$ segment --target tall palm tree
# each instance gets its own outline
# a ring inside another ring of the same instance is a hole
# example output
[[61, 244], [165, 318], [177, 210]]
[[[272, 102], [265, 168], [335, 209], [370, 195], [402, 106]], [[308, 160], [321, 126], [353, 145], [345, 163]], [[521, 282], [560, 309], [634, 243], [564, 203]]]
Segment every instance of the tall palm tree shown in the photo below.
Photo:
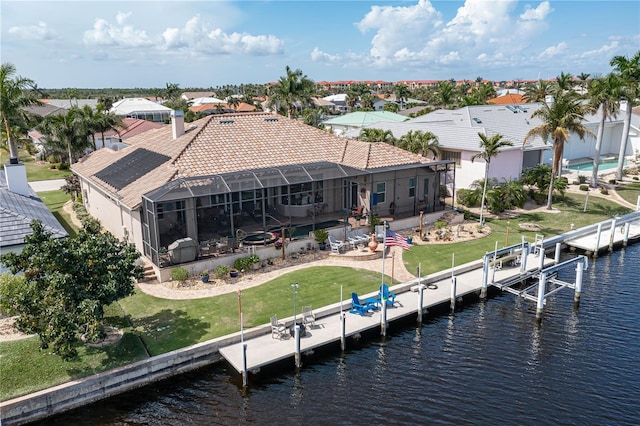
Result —
[[573, 80], [573, 76], [571, 73], [567, 73], [561, 72], [559, 76], [557, 76], [553, 86], [556, 91], [562, 91], [564, 92], [573, 90], [574, 83]]
[[439, 141], [436, 135], [428, 131], [424, 132], [420, 131], [414, 131], [410, 130], [401, 137], [398, 143], [398, 147], [419, 155], [426, 156], [425, 154], [429, 152], [433, 153], [434, 159], [440, 155]]
[[113, 113], [109, 113], [99, 112], [95, 117], [95, 122], [96, 132], [101, 134], [102, 142], [102, 147], [105, 148], [105, 132], [112, 130], [119, 132], [119, 130], [125, 128], [123, 118]]
[[9, 63], [3, 63], [0, 67], [0, 117], [3, 124], [9, 150], [11, 164], [18, 164], [18, 150], [13, 135], [13, 131], [18, 123], [23, 123], [28, 121], [28, 115], [24, 108], [33, 105], [41, 105], [33, 88], [35, 84], [32, 80], [15, 75], [16, 71], [15, 66]]
[[616, 175], [618, 179], [622, 179], [624, 164], [624, 160], [630, 128], [632, 110], [633, 106], [637, 105], [640, 94], [640, 51], [637, 51], [633, 57], [629, 58], [625, 56], [616, 56], [610, 60], [610, 65], [614, 67], [614, 73], [618, 75], [622, 81], [623, 89], [627, 104], [624, 124], [618, 160], [618, 165]]
[[270, 106], [275, 106], [276, 110], [285, 109], [289, 118], [293, 118], [296, 114], [297, 108], [299, 104], [304, 108], [312, 104], [312, 96], [314, 88], [314, 83], [299, 69], [294, 71], [288, 66], [286, 66], [286, 75], [281, 77], [278, 84], [272, 88], [272, 96], [269, 102]]
[[508, 140], [503, 140], [503, 136], [500, 134], [494, 134], [493, 136], [489, 137], [483, 133], [479, 132], [478, 135], [480, 138], [480, 148], [484, 149], [470, 158], [473, 163], [478, 158], [485, 160], [485, 173], [481, 205], [480, 216], [480, 224], [484, 226], [484, 219], [483, 214], [486, 196], [490, 162], [493, 157], [497, 156], [501, 148], [508, 146], [513, 146], [512, 142]]
[[64, 152], [65, 147], [69, 158], [69, 164], [73, 163], [73, 155], [83, 151], [90, 146], [91, 143], [87, 133], [82, 110], [77, 107], [72, 107], [66, 115], [49, 115], [36, 127], [45, 137], [45, 145], [50, 149]]
[[588, 80], [591, 75], [592, 74], [586, 73], [581, 73], [577, 75], [577, 77], [580, 81], [580, 85], [582, 89], [583, 95], [588, 85]]
[[400, 110], [404, 109], [404, 105], [410, 94], [411, 93], [408, 87], [404, 84], [396, 84], [393, 89], [396, 99], [400, 104]]
[[442, 81], [438, 82], [437, 93], [436, 97], [437, 103], [441, 108], [445, 109], [452, 104], [454, 99], [455, 93], [455, 87], [451, 81]]
[[594, 149], [593, 164], [591, 183], [591, 187], [596, 188], [598, 184], [598, 171], [600, 160], [600, 154], [604, 132], [605, 121], [616, 117], [618, 112], [618, 101], [621, 95], [621, 83], [619, 78], [614, 74], [611, 73], [605, 77], [590, 80], [588, 93], [589, 99], [589, 108], [592, 113], [600, 113], [599, 125], [596, 138], [596, 144]]
[[582, 140], [586, 134], [592, 134], [592, 132], [583, 125], [584, 116], [587, 106], [582, 104], [578, 95], [573, 91], [562, 92], [558, 91], [553, 101], [549, 103], [544, 103], [541, 108], [532, 113], [532, 117], [538, 117], [542, 120], [541, 124], [529, 130], [523, 141], [523, 145], [527, 143], [531, 138], [538, 136], [542, 138], [546, 143], [550, 137], [553, 141], [553, 147], [552, 174], [550, 182], [547, 203], [547, 209], [552, 210], [552, 196], [556, 176], [560, 170], [560, 164], [563, 154], [564, 145], [569, 139], [570, 133], [576, 133]]

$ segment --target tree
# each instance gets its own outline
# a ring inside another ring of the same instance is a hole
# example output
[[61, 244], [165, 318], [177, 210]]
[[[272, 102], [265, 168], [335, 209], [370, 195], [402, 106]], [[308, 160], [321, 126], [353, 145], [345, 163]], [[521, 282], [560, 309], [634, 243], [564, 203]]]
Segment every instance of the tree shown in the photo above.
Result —
[[508, 146], [513, 146], [512, 142], [507, 140], [503, 140], [503, 136], [500, 134], [496, 134], [490, 137], [480, 132], [477, 134], [480, 138], [480, 148], [484, 149], [470, 158], [473, 163], [478, 158], [485, 160], [485, 171], [483, 192], [480, 210], [480, 224], [484, 225], [483, 211], [486, 197], [487, 185], [490, 163], [492, 158], [498, 155], [501, 148]]
[[82, 110], [77, 107], [73, 107], [68, 111], [66, 115], [49, 115], [36, 127], [45, 137], [45, 144], [47, 148], [63, 152], [66, 147], [69, 158], [69, 164], [73, 163], [73, 154], [81, 152], [88, 148], [91, 144], [87, 131]]
[[622, 82], [623, 90], [623, 96], [627, 101], [626, 111], [620, 149], [619, 154], [617, 171], [616, 173], [617, 179], [622, 179], [626, 149], [629, 136], [631, 118], [633, 106], [637, 105], [640, 94], [640, 51], [637, 51], [633, 57], [629, 58], [625, 56], [616, 56], [610, 60], [610, 65], [614, 67], [614, 73], [619, 76]]
[[108, 113], [100, 112], [95, 115], [95, 126], [96, 132], [100, 132], [102, 140], [102, 147], [105, 148], [105, 132], [113, 130], [119, 133], [119, 131], [125, 128], [124, 122], [122, 118], [113, 113]]
[[410, 130], [400, 138], [398, 145], [401, 148], [419, 155], [425, 156], [426, 153], [431, 152], [436, 159], [441, 153], [438, 139], [436, 135], [428, 131], [424, 132], [420, 131], [414, 131]]
[[358, 140], [370, 142], [382, 142], [390, 144], [395, 145], [396, 140], [393, 134], [390, 130], [385, 130], [373, 128], [362, 128], [358, 137]]
[[303, 108], [312, 104], [312, 96], [314, 88], [313, 80], [311, 80], [298, 69], [294, 71], [288, 66], [286, 66], [286, 75], [281, 77], [278, 84], [272, 87], [272, 94], [269, 103], [270, 107], [275, 107], [279, 112], [281, 108], [286, 111], [289, 118], [293, 118], [297, 115], [296, 112], [299, 104]]
[[410, 91], [408, 87], [404, 84], [397, 84], [395, 85], [394, 86], [393, 91], [397, 101], [400, 103], [400, 110], [404, 109], [405, 102], [408, 98], [410, 94]]
[[15, 305], [12, 309], [19, 314], [14, 326], [23, 333], [38, 334], [43, 350], [51, 345], [54, 352], [67, 359], [77, 356], [78, 335], [85, 333], [90, 340], [104, 336], [103, 323], [104, 307], [133, 293], [136, 279], [143, 277], [142, 267], [135, 264], [140, 255], [133, 246], [119, 240], [109, 233], [102, 233], [97, 222], [90, 219], [74, 238], [55, 239], [38, 220], [31, 223], [33, 233], [25, 238], [25, 245], [20, 253], [8, 253], [1, 256], [2, 263], [8, 267], [14, 275], [23, 271], [26, 285], [12, 299]]
[[15, 75], [16, 71], [15, 66], [9, 63], [3, 63], [0, 67], [0, 114], [9, 148], [10, 158], [10, 163], [14, 164], [18, 164], [18, 151], [17, 146], [13, 137], [13, 130], [17, 127], [18, 123], [28, 121], [27, 113], [23, 108], [33, 105], [39, 105], [41, 104], [37, 98], [37, 92], [33, 89], [35, 84], [32, 80]]
[[544, 102], [546, 95], [550, 94], [551, 90], [548, 82], [539, 79], [537, 83], [528, 83], [525, 87], [523, 96], [523, 100], [528, 103], [539, 102]]
[[78, 177], [76, 174], [72, 174], [65, 177], [65, 184], [60, 189], [71, 196], [72, 200], [75, 202], [77, 198], [81, 191], [81, 185]]
[[598, 171], [600, 160], [600, 154], [604, 132], [605, 121], [617, 116], [618, 110], [618, 101], [621, 95], [621, 86], [619, 78], [615, 74], [610, 74], [603, 78], [597, 78], [590, 81], [588, 93], [589, 99], [589, 108], [592, 113], [596, 113], [600, 112], [599, 126], [597, 131], [596, 144], [594, 149], [593, 164], [591, 183], [591, 187], [596, 188], [598, 185]]
[[577, 94], [573, 91], [562, 92], [558, 91], [553, 102], [544, 103], [541, 108], [532, 113], [532, 117], [538, 117], [542, 120], [541, 124], [529, 130], [523, 141], [523, 145], [527, 143], [530, 139], [537, 136], [542, 138], [546, 144], [550, 137], [553, 141], [552, 177], [550, 181], [547, 204], [547, 209], [552, 210], [552, 196], [556, 176], [560, 170], [560, 164], [563, 154], [564, 145], [569, 139], [570, 133], [576, 133], [582, 140], [586, 134], [591, 134], [593, 133], [582, 124], [587, 106], [582, 104]]

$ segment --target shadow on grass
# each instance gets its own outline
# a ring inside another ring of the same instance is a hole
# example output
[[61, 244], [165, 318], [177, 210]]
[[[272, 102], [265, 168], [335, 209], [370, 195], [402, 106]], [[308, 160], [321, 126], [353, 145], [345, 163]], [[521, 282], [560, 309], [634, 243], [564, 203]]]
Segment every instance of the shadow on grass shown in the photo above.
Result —
[[57, 212], [53, 212], [53, 214], [56, 219], [63, 227], [66, 230], [70, 237], [75, 237], [77, 234], [77, 229], [68, 222], [67, 220], [61, 213]]
[[135, 327], [152, 356], [188, 346], [197, 343], [201, 337], [205, 335], [211, 326], [209, 322], [205, 322], [189, 317], [186, 311], [165, 309], [149, 317], [132, 320]]

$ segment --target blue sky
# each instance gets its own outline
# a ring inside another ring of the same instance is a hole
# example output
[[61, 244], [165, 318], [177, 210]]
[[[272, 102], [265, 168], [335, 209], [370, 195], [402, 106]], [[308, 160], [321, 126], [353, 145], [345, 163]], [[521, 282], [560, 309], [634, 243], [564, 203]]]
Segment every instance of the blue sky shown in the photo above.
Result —
[[553, 78], [561, 72], [603, 74], [610, 72], [609, 60], [616, 55], [631, 56], [640, 49], [640, 1], [529, 1], [505, 0], [430, 1], [426, 0], [380, 1], [209, 1], [60, 1], [0, 0], [0, 60], [15, 64], [19, 75], [31, 78], [42, 88], [164, 87], [172, 82], [183, 88], [277, 81], [287, 66], [301, 70], [313, 81], [360, 80], [382, 80], [395, 82], [405, 80], [474, 79], [478, 77], [495, 80]]

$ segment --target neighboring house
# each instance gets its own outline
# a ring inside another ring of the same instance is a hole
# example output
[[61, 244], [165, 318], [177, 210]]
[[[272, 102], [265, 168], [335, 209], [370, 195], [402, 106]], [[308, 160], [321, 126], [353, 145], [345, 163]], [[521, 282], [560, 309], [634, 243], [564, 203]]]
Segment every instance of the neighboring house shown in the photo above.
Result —
[[[221, 240], [232, 245], [243, 242], [246, 235], [259, 236], [251, 242], [269, 255], [274, 248], [262, 247], [284, 228], [294, 227], [306, 237], [317, 224], [327, 219], [340, 220], [339, 232], [346, 232], [346, 219], [352, 207], [362, 205], [365, 213], [388, 218], [415, 218], [421, 210], [428, 212], [444, 210], [446, 193], [453, 193], [454, 162], [429, 160], [387, 144], [373, 144], [339, 137], [296, 120], [268, 113], [249, 113], [209, 116], [195, 121], [185, 130], [182, 112], [175, 111], [172, 126], [147, 132], [130, 139], [132, 146], [120, 151], [98, 150], [71, 166], [81, 181], [83, 200], [89, 213], [98, 219], [106, 229], [134, 244], [155, 266], [157, 275], [163, 280], [169, 273], [169, 264], [162, 250], [172, 248], [170, 260], [173, 264], [194, 261], [197, 254], [175, 256], [177, 247], [184, 243], [220, 247]], [[228, 254], [214, 260], [221, 262], [229, 259]]]
[[[513, 141], [514, 147], [505, 147], [491, 162], [489, 177], [500, 179], [519, 179], [523, 170], [541, 163], [550, 164], [553, 156], [552, 143], [546, 144], [538, 137], [532, 139], [527, 145], [523, 146], [523, 140], [530, 129], [542, 123], [539, 118], [532, 118], [532, 113], [541, 107], [540, 102], [521, 105], [488, 105], [464, 107], [456, 110], [437, 110], [402, 123], [382, 122], [367, 126], [392, 131], [395, 138], [399, 138], [411, 130], [416, 131], [430, 132], [437, 135], [442, 152], [441, 159], [455, 161], [457, 167], [455, 184], [457, 188], [468, 188], [473, 181], [484, 178], [484, 161], [479, 158], [472, 162], [470, 158], [481, 151], [478, 133], [481, 132], [490, 137], [496, 134], [501, 134], [505, 140]], [[595, 137], [587, 135], [583, 141], [576, 135], [571, 135], [570, 141], [564, 145], [564, 164], [580, 161], [586, 162], [592, 159], [595, 145]], [[601, 152], [603, 157], [617, 157], [622, 134], [623, 114], [618, 114], [617, 118], [606, 122]], [[640, 146], [637, 127], [632, 129], [626, 155], [633, 155]], [[599, 119], [597, 114], [585, 116], [585, 125], [596, 135]], [[353, 130], [344, 135], [356, 139], [360, 130]]]
[[349, 107], [346, 102], [347, 94], [341, 93], [342, 94], [337, 94], [324, 97], [322, 99], [326, 101], [331, 102], [334, 106], [333, 110], [338, 112], [345, 113], [349, 111]]
[[191, 101], [197, 98], [200, 98], [215, 97], [215, 92], [209, 91], [207, 92], [183, 92], [181, 96], [181, 98], [187, 101]]
[[524, 104], [523, 95], [515, 93], [506, 93], [498, 96], [498, 97], [487, 100], [487, 104], [506, 105], [511, 105]]
[[195, 98], [189, 101], [189, 105], [193, 106], [197, 106], [211, 104], [225, 104], [225, 101], [214, 97], [198, 97], [200, 98]]
[[123, 118], [123, 128], [115, 130], [111, 130], [104, 133], [97, 133], [94, 135], [97, 149], [108, 148], [114, 150], [118, 150], [128, 146], [127, 140], [132, 137], [153, 129], [159, 129], [165, 127], [166, 125], [159, 123], [149, 121], [135, 118]]
[[[28, 184], [24, 164], [4, 164], [5, 169], [0, 174], [0, 254], [5, 254], [9, 252], [20, 253], [25, 244], [23, 239], [32, 233], [30, 225], [33, 220], [40, 220], [47, 231], [52, 233], [54, 238], [68, 237], [67, 233], [44, 203], [37, 196]], [[0, 273], [8, 270], [0, 264]]]
[[122, 117], [138, 118], [139, 119], [162, 123], [169, 121], [171, 109], [153, 101], [143, 98], [125, 98], [113, 104], [110, 112]]
[[312, 100], [314, 104], [317, 108], [323, 107], [330, 111], [338, 111], [337, 108], [336, 104], [330, 101], [326, 100], [322, 98], [317, 98], [313, 97]]
[[73, 107], [78, 107], [82, 109], [86, 106], [90, 106], [91, 108], [95, 110], [98, 104], [98, 99], [77, 99], [73, 98], [71, 99], [44, 99], [41, 101], [55, 107], [69, 109]]
[[252, 105], [242, 102], [235, 107], [225, 103], [221, 102], [222, 103], [209, 103], [201, 104], [189, 107], [189, 110], [195, 113], [201, 113], [205, 115], [220, 114], [239, 112], [252, 112], [256, 111], [256, 107]]
[[358, 130], [367, 126], [375, 127], [374, 123], [383, 122], [402, 122], [407, 120], [408, 118], [402, 115], [385, 111], [357, 111], [355, 112], [346, 114], [326, 120], [321, 123], [327, 129], [338, 135], [342, 135], [351, 130], [357, 129]]

